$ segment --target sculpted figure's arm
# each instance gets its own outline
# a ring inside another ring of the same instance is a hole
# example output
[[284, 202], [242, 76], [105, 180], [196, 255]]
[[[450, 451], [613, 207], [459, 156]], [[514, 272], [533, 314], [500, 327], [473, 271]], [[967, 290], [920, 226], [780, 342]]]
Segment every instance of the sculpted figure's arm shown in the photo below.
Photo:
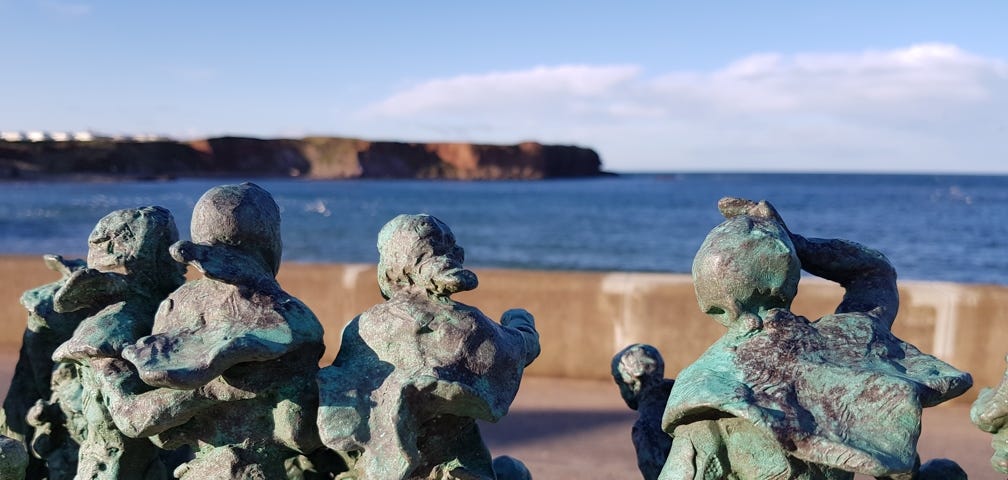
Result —
[[528, 366], [540, 353], [541, 349], [539, 335], [535, 327], [534, 318], [531, 313], [523, 309], [510, 309], [503, 313], [500, 322], [502, 326], [517, 331], [523, 340], [525, 347], [525, 366]]
[[808, 238], [792, 233], [791, 239], [795, 247], [803, 269], [814, 275], [839, 283], [846, 290], [843, 299], [835, 313], [864, 312], [871, 313], [885, 323], [886, 328], [891, 328], [898, 309], [899, 301], [895, 270], [883, 254], [875, 250], [854, 242], [838, 239], [828, 239]]
[[983, 388], [972, 406], [970, 414], [972, 422], [983, 431], [991, 433], [996, 433], [1004, 428], [1008, 421], [1008, 371], [1006, 371], [1000, 383], [994, 388]]
[[154, 388], [144, 384], [128, 362], [118, 359], [104, 358], [90, 361], [96, 373], [112, 419], [121, 432], [130, 437], [138, 438], [156, 435], [176, 426], [182, 425], [202, 411], [223, 401], [250, 398], [254, 397], [254, 393], [244, 391], [230, 386], [218, 377], [200, 388], [190, 389]]

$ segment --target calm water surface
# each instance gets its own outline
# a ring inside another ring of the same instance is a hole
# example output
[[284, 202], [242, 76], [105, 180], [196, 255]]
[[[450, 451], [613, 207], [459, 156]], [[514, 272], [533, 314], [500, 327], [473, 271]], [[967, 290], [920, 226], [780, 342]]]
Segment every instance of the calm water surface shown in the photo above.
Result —
[[[520, 182], [255, 180], [274, 195], [282, 210], [285, 260], [376, 263], [375, 237], [382, 224], [399, 213], [431, 213], [449, 224], [466, 250], [467, 265], [541, 269], [689, 272], [692, 258], [707, 232], [720, 221], [715, 202], [724, 195], [771, 200], [793, 231], [809, 236], [846, 238], [878, 248], [893, 261], [901, 278], [1008, 284], [1008, 176], [988, 176], [741, 174], [671, 174], [663, 175], [631, 175], [609, 178]], [[187, 238], [192, 207], [202, 193], [214, 185], [240, 180], [201, 179], [166, 182], [80, 183], [54, 182], [0, 183], [0, 253], [81, 255], [86, 249], [86, 238], [96, 221], [111, 210], [157, 204], [172, 210], [183, 238]]]

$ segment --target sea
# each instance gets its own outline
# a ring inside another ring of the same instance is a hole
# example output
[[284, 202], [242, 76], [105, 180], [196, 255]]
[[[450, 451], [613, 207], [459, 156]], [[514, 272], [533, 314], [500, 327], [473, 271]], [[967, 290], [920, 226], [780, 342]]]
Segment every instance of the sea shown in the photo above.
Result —
[[[688, 273], [696, 251], [709, 230], [722, 220], [715, 205], [720, 197], [729, 196], [771, 201], [793, 232], [809, 237], [848, 239], [873, 247], [889, 257], [901, 279], [1008, 284], [1008, 176], [727, 173], [663, 173], [562, 180], [473, 182], [416, 180], [341, 180], [257, 179], [253, 181], [272, 193], [281, 209], [285, 261], [312, 262], [376, 263], [376, 234], [384, 223], [400, 213], [430, 213], [448, 224], [465, 250], [467, 266], [525, 269]], [[85, 255], [88, 233], [102, 216], [117, 209], [159, 204], [173, 212], [182, 238], [187, 238], [192, 208], [203, 192], [216, 185], [244, 181], [218, 178], [160, 181], [84, 182], [0, 182], [0, 253]]]

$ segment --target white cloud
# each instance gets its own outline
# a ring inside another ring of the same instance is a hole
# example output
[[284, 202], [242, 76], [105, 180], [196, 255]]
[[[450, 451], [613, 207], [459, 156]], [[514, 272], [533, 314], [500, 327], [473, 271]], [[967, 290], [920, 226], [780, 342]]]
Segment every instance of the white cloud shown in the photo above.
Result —
[[358, 118], [400, 130], [413, 128], [417, 137], [431, 125], [447, 131], [464, 131], [467, 125], [478, 125], [485, 141], [515, 141], [528, 138], [591, 145], [599, 149], [610, 169], [713, 168], [746, 168], [750, 158], [773, 158], [773, 164], [763, 166], [780, 169], [903, 170], [1008, 169], [1007, 121], [1002, 113], [1008, 109], [1008, 64], [1004, 60], [981, 57], [947, 44], [922, 44], [894, 50], [849, 53], [755, 54], [708, 72], [672, 71], [646, 75], [641, 67], [629, 65], [572, 65], [434, 79], [399, 92], [365, 108]]
[[210, 67], [186, 66], [176, 66], [163, 69], [170, 77], [176, 80], [187, 83], [203, 83], [215, 80], [219, 77], [219, 73], [217, 69]]
[[537, 67], [529, 70], [508, 72], [496, 72], [478, 75], [465, 75], [444, 79], [431, 80], [396, 94], [368, 108], [367, 112], [379, 116], [392, 116], [423, 115], [432, 112], [465, 112], [489, 108], [502, 111], [539, 105], [545, 102], [551, 106], [556, 106], [555, 100], [562, 99], [568, 108], [576, 108], [577, 104], [588, 100], [611, 96], [618, 87], [638, 77], [640, 68], [633, 66], [598, 66], [564, 65], [552, 67]]
[[88, 4], [72, 2], [48, 0], [43, 0], [38, 3], [45, 11], [59, 16], [68, 17], [80, 17], [89, 15], [93, 9], [92, 5]]

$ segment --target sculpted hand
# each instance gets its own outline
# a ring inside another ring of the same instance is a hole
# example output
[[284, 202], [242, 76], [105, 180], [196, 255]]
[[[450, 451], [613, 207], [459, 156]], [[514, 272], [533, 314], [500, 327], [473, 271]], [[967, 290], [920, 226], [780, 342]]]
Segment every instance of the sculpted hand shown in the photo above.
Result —
[[538, 333], [535, 326], [534, 318], [531, 313], [523, 309], [510, 309], [503, 313], [501, 320], [501, 325], [507, 328], [516, 330], [520, 335], [525, 346], [525, 366], [529, 365], [541, 352], [541, 347]]
[[55, 294], [53, 298], [54, 309], [58, 312], [71, 312], [97, 305], [99, 306], [115, 303], [124, 299], [130, 290], [129, 283], [125, 275], [115, 272], [103, 272], [89, 267], [74, 271], [69, 277], [66, 282]]
[[500, 322], [503, 326], [509, 326], [507, 327], [517, 328], [522, 325], [530, 325], [534, 330], [535, 326], [534, 317], [526, 309], [517, 308], [505, 311], [502, 315]]
[[79, 260], [65, 260], [62, 256], [53, 254], [47, 254], [42, 257], [45, 264], [49, 269], [60, 273], [63, 278], [66, 278], [76, 271], [86, 267], [86, 262]]

